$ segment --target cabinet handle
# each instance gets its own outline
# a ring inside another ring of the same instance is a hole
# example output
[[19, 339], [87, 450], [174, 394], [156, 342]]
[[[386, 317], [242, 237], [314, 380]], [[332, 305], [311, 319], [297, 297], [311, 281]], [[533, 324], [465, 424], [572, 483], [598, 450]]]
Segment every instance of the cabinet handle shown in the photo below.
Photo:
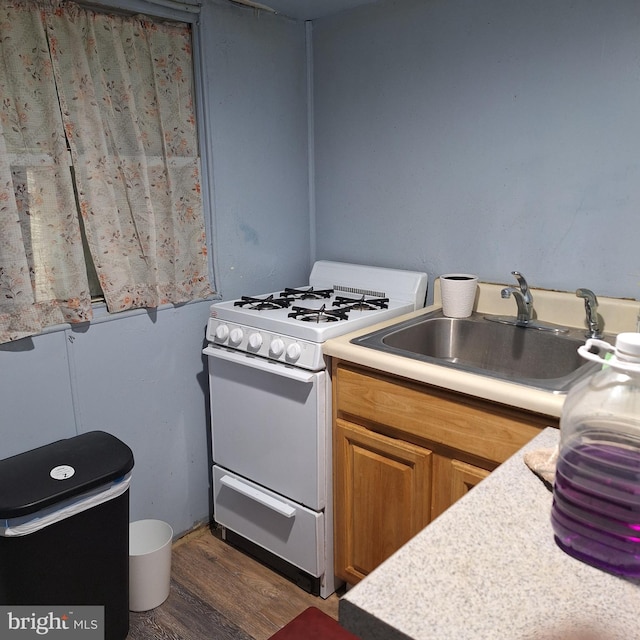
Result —
[[230, 476], [226, 475], [220, 479], [221, 484], [255, 501], [288, 518], [293, 517], [296, 512], [295, 508], [260, 491]]

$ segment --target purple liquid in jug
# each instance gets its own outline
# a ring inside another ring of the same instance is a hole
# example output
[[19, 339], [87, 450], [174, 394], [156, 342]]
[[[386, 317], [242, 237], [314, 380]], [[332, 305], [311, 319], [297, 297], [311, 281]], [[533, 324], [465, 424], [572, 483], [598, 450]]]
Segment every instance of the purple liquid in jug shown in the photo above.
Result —
[[640, 577], [640, 449], [633, 445], [629, 446], [622, 437], [618, 442], [610, 433], [590, 432], [572, 447], [563, 447], [557, 464], [552, 511], [552, 524], [557, 544], [569, 554], [589, 564], [613, 573], [636, 578]]

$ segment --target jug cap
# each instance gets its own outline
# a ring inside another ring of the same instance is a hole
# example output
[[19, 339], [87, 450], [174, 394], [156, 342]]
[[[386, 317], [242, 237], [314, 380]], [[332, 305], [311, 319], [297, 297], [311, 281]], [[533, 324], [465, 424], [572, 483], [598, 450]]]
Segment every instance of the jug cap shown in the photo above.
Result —
[[628, 332], [624, 333], [618, 334], [615, 345], [615, 354], [618, 359], [630, 362], [640, 362], [640, 333], [634, 333]]
[[616, 340], [615, 347], [603, 340], [592, 338], [588, 339], [584, 345], [578, 348], [578, 353], [585, 359], [601, 363], [619, 371], [640, 373], [640, 333], [625, 332], [617, 335]]

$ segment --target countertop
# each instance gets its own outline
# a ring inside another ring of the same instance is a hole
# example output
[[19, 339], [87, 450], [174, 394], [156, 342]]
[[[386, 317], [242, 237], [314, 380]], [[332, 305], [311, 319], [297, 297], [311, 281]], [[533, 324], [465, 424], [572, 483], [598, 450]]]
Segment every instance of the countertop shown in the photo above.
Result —
[[342, 597], [339, 604], [340, 624], [365, 640], [498, 640], [627, 640], [640, 637], [640, 584], [611, 575], [568, 556], [555, 545], [550, 520], [552, 494], [523, 461], [524, 451], [555, 446], [559, 435], [558, 429], [547, 428], [540, 434]]
[[[413, 380], [441, 387], [556, 418], [560, 417], [565, 396], [513, 383], [407, 358], [352, 344], [353, 338], [434, 310], [441, 307], [439, 283], [436, 279], [434, 291], [434, 305], [327, 341], [323, 345], [323, 352], [327, 355]], [[583, 301], [571, 293], [532, 289], [537, 318], [552, 323], [578, 328], [586, 328]], [[605, 332], [615, 334], [625, 331], [635, 331], [640, 305], [637, 301], [606, 298], [599, 298], [599, 313]], [[474, 311], [488, 314], [507, 315], [515, 313], [515, 302], [500, 297], [501, 285], [480, 282]]]

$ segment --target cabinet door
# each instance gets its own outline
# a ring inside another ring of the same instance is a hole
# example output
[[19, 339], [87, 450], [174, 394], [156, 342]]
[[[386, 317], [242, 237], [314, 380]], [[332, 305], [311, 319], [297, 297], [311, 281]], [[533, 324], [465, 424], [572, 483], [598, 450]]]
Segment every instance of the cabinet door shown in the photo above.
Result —
[[432, 519], [439, 515], [455, 502], [462, 497], [476, 485], [490, 474], [490, 471], [461, 461], [438, 455], [434, 457], [434, 476], [433, 485], [434, 489], [432, 507]]
[[429, 523], [430, 518], [432, 455], [430, 450], [373, 432], [338, 418], [336, 422], [334, 450], [335, 536], [335, 568], [337, 576], [354, 585]]

